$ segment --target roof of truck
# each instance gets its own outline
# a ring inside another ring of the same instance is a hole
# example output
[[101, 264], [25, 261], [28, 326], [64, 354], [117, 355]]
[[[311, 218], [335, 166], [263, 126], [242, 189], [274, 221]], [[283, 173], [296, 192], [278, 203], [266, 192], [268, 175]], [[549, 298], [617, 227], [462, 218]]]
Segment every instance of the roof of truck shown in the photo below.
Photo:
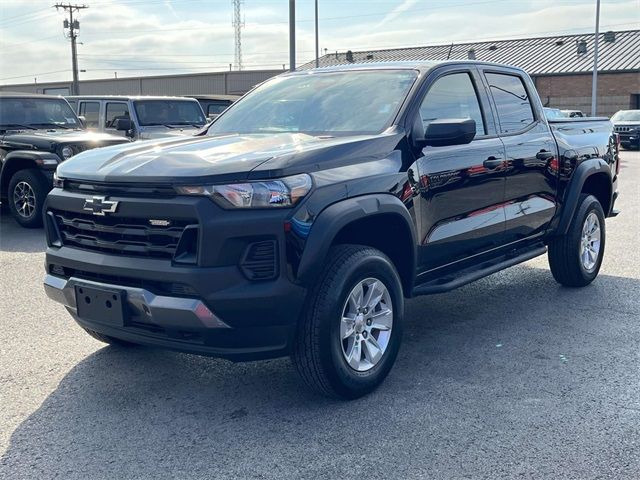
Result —
[[103, 100], [101, 99], [121, 101], [136, 100], [171, 100], [194, 101], [198, 101], [191, 97], [171, 96], [167, 96], [127, 95], [68, 95], [64, 97], [73, 100]]

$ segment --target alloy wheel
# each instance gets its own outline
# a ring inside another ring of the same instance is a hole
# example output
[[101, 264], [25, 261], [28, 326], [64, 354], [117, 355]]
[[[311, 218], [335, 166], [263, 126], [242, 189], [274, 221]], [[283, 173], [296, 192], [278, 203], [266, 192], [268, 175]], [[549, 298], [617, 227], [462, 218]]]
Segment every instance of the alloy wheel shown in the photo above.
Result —
[[388, 346], [393, 326], [393, 308], [390, 293], [382, 281], [375, 278], [366, 278], [358, 283], [351, 291], [344, 304], [340, 326], [340, 338], [343, 355], [349, 366], [356, 371], [364, 372], [371, 369], [380, 362]]

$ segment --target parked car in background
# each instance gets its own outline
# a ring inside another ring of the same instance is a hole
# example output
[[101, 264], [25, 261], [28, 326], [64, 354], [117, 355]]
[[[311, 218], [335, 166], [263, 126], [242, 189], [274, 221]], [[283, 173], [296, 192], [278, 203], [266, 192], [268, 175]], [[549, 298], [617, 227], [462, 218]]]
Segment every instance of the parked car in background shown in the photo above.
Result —
[[14, 94], [0, 93], [0, 195], [3, 205], [7, 204], [10, 211], [18, 223], [27, 228], [42, 226], [42, 208], [46, 195], [52, 187], [53, 174], [58, 164], [80, 152], [103, 146], [128, 143], [127, 139], [113, 135], [88, 132], [63, 97], [26, 94]]
[[561, 110], [562, 114], [566, 117], [570, 118], [579, 117], [584, 117], [586, 116], [582, 111], [578, 110]]
[[610, 118], [619, 137], [621, 146], [627, 149], [640, 149], [640, 110], [620, 110]]
[[404, 298], [448, 291], [548, 252], [551, 272], [560, 285], [584, 287], [596, 279], [605, 251], [605, 217], [614, 216], [619, 160], [613, 126], [607, 118], [546, 120], [532, 79], [518, 68], [468, 61], [353, 64], [284, 74], [260, 84], [196, 136], [157, 144], [153, 150], [126, 145], [83, 154], [60, 166], [56, 186], [47, 199], [47, 240], [45, 290], [52, 299], [64, 305], [80, 326], [100, 341], [122, 345], [143, 344], [238, 360], [255, 360], [291, 354], [298, 372], [310, 387], [330, 397], [355, 398], [372, 391], [384, 380], [394, 363], [402, 339]]
[[189, 95], [188, 97], [196, 99], [200, 104], [204, 112], [208, 119], [213, 119], [215, 118], [238, 99], [241, 97], [237, 95], [221, 95]]
[[554, 108], [544, 107], [544, 113], [546, 118], [550, 120], [553, 119], [559, 119], [566, 118], [565, 116], [560, 109]]
[[91, 130], [110, 133], [128, 137], [134, 140], [145, 139], [152, 139], [183, 135], [190, 135], [196, 132], [206, 124], [206, 118], [198, 101], [192, 98], [156, 96], [68, 96], [67, 99], [83, 121], [86, 127]]

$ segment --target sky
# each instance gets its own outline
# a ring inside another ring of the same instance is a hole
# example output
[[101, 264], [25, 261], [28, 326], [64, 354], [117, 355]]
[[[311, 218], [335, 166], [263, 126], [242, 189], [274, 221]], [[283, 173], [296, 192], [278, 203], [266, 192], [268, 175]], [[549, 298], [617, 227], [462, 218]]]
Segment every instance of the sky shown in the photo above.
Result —
[[[327, 52], [440, 44], [445, 43], [593, 32], [596, 0], [319, 0], [319, 41], [321, 53]], [[233, 1], [228, 0], [86, 0], [75, 2], [90, 7], [79, 14], [80, 28], [78, 56], [80, 79], [105, 78], [228, 70], [234, 59]], [[71, 80], [71, 49], [62, 24], [67, 14], [52, 7], [54, 0], [0, 0], [0, 84], [11, 84]], [[280, 69], [288, 65], [288, 0], [243, 0], [242, 48], [244, 69]], [[640, 29], [640, 0], [601, 0], [601, 31]], [[314, 59], [314, 0], [296, 0], [296, 61], [298, 65]]]

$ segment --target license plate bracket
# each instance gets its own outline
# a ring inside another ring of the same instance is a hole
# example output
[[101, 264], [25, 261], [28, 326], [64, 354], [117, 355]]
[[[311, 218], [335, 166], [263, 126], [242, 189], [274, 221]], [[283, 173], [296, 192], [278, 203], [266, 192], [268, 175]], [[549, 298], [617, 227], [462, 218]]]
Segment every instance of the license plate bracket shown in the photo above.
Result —
[[126, 297], [126, 291], [118, 289], [113, 289], [101, 287], [99, 288], [87, 285], [76, 285], [75, 289], [77, 312], [79, 317], [88, 320], [112, 326], [124, 326], [126, 315], [125, 301]]

